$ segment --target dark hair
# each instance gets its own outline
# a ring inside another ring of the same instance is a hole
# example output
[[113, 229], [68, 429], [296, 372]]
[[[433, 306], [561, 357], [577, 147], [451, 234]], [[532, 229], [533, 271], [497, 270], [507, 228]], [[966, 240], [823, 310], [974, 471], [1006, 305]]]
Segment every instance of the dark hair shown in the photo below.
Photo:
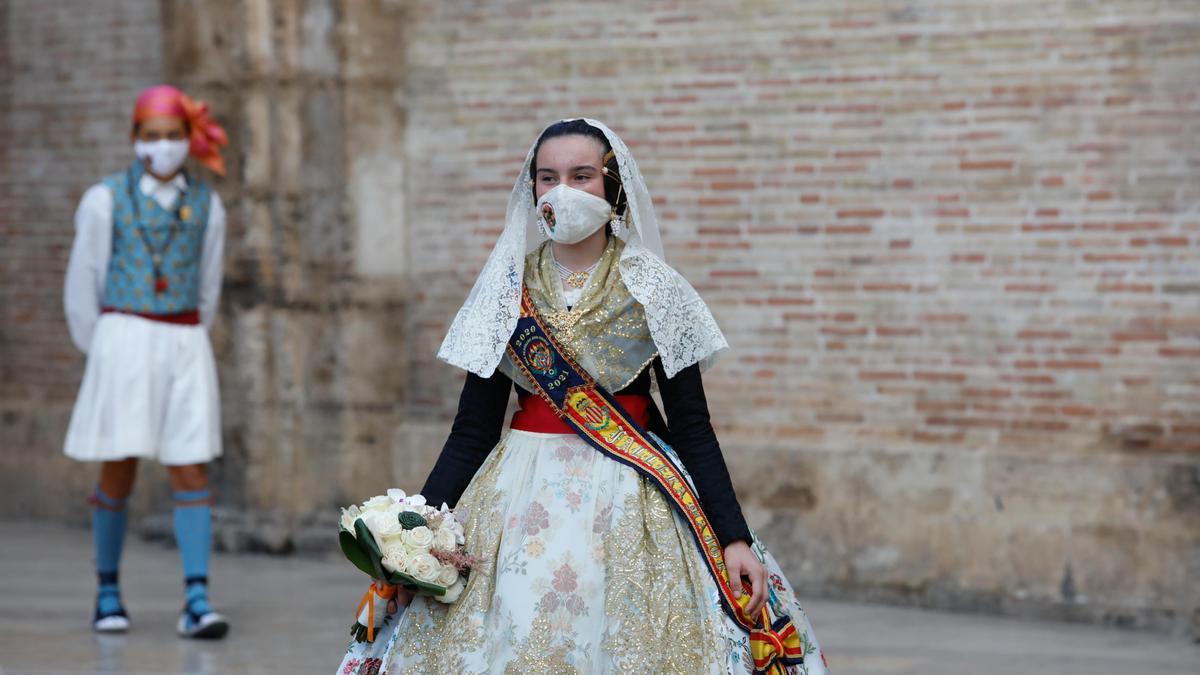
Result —
[[[535, 144], [530, 169], [530, 179], [535, 182], [534, 190], [536, 190], [537, 155], [542, 145], [546, 140], [557, 137], [576, 135], [591, 138], [599, 142], [606, 157], [612, 152], [611, 144], [600, 129], [589, 124], [584, 119], [573, 119], [558, 122], [545, 129]], [[606, 200], [614, 207], [616, 215], [624, 215], [627, 205], [627, 199], [622, 187], [618, 163], [614, 153], [604, 164], [605, 172], [604, 188]]]

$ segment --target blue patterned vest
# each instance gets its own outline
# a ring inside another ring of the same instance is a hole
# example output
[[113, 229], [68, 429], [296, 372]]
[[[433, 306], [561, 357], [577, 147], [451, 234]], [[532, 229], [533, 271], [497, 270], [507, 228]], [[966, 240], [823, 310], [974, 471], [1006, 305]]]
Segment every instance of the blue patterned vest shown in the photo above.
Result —
[[[135, 161], [127, 171], [110, 176], [102, 181], [113, 193], [112, 252], [108, 268], [103, 304], [106, 308], [146, 314], [173, 314], [198, 310], [199, 305], [200, 265], [212, 191], [207, 184], [187, 176], [188, 186], [172, 209], [165, 209], [138, 188], [144, 172], [141, 162]], [[156, 254], [160, 260], [161, 280], [156, 280], [154, 260]]]

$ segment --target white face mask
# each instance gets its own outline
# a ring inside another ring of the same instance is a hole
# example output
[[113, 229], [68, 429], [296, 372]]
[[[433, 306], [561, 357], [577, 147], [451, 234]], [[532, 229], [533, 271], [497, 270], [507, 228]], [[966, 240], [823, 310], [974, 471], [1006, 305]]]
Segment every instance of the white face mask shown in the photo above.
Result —
[[584, 191], [560, 184], [546, 193], [537, 201], [536, 210], [541, 227], [549, 238], [562, 244], [574, 244], [582, 241], [608, 223], [612, 214], [612, 207], [605, 199]]
[[188, 155], [190, 147], [190, 141], [186, 139], [180, 140], [173, 140], [163, 139], [155, 141], [135, 141], [134, 148], [136, 156], [144, 161], [146, 157], [150, 159], [150, 171], [157, 176], [171, 176], [182, 166]]

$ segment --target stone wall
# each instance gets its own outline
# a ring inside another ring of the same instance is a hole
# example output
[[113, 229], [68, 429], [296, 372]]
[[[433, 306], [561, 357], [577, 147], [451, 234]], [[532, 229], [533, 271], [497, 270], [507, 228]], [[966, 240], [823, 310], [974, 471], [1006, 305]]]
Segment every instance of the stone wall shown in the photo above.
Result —
[[[266, 524], [268, 548], [285, 549], [318, 534], [333, 505], [392, 485], [419, 488], [448, 427], [462, 375], [432, 356], [500, 229], [507, 194], [536, 131], [553, 119], [581, 113], [609, 121], [633, 148], [654, 195], [669, 259], [698, 287], [726, 330], [733, 350], [706, 376], [714, 419], [748, 516], [806, 592], [1181, 629], [1200, 605], [1200, 211], [1200, 11], [1193, 4], [1126, 0], [1098, 2], [613, 3], [230, 1], [167, 0], [161, 4], [163, 73], [211, 102], [233, 137], [230, 178], [219, 185], [231, 209], [225, 299], [214, 341], [221, 362], [227, 456], [219, 470], [224, 502], [250, 544], [263, 539], [245, 524]], [[30, 224], [4, 209], [5, 274], [4, 304], [3, 435], [24, 454], [4, 454], [6, 489], [14, 467], [31, 464], [40, 486], [68, 474], [70, 490], [86, 487], [85, 473], [55, 457], [81, 362], [70, 354], [56, 305], [72, 200], [123, 151], [118, 137], [107, 152], [83, 151], [57, 193], [21, 192], [25, 212], [58, 248], [37, 249]], [[38, 99], [36, 114], [8, 104], [0, 118], [5, 142], [22, 129], [57, 138], [32, 115], [57, 115], [53, 101], [85, 96], [92, 77], [49, 85], [44, 74], [60, 67], [11, 48], [2, 58], [32, 60], [4, 84], [5, 100]], [[4, 148], [5, 182], [29, 179], [9, 168], [58, 158], [44, 143], [30, 143], [23, 159]], [[7, 3], [8, 35], [14, 22], [55, 3]], [[60, 487], [39, 515], [75, 518]], [[0, 501], [9, 514], [32, 495], [24, 482]], [[45, 19], [55, 32], [85, 31], [75, 15]], [[119, 129], [126, 103], [110, 103], [105, 123]]]
[[1176, 626], [1200, 604], [1200, 187], [1200, 13], [1194, 5], [1150, 2], [979, 2], [731, 3], [413, 3], [408, 60], [412, 275], [422, 281], [412, 312], [413, 379], [426, 385], [410, 399], [420, 415], [448, 415], [458, 377], [430, 357], [498, 230], [508, 189], [538, 128], [557, 117], [585, 114], [609, 121], [632, 147], [655, 197], [669, 258], [704, 294], [727, 332], [732, 351], [707, 377], [714, 420], [752, 522], [808, 588], [852, 596]]
[[220, 358], [227, 452], [223, 467], [226, 504], [267, 523], [278, 535], [266, 544], [287, 549], [286, 536], [333, 507], [392, 485], [390, 456], [408, 390], [406, 340], [407, 284], [404, 242], [404, 46], [399, 8], [375, 3], [283, 2], [191, 2], [164, 2], [165, 62], [170, 73], [185, 89], [211, 101], [230, 130], [235, 162], [221, 193], [231, 203], [223, 321], [213, 341]]

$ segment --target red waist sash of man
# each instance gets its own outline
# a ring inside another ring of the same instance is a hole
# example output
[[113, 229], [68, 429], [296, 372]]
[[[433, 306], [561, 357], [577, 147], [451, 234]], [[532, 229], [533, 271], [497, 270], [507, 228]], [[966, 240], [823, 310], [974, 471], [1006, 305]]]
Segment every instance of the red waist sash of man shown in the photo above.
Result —
[[[510, 427], [515, 430], [539, 433], [558, 434], [576, 434], [575, 430], [570, 427], [553, 407], [539, 396], [520, 391], [518, 398], [520, 409], [514, 413]], [[650, 396], [645, 394], [619, 394], [614, 396], [633, 419], [644, 428], [649, 425], [651, 418], [650, 410], [653, 402]]]
[[199, 312], [195, 310], [185, 312], [165, 314], [146, 313], [106, 307], [101, 310], [101, 314], [116, 313], [140, 317], [148, 320], [177, 325], [197, 325], [201, 324]]

